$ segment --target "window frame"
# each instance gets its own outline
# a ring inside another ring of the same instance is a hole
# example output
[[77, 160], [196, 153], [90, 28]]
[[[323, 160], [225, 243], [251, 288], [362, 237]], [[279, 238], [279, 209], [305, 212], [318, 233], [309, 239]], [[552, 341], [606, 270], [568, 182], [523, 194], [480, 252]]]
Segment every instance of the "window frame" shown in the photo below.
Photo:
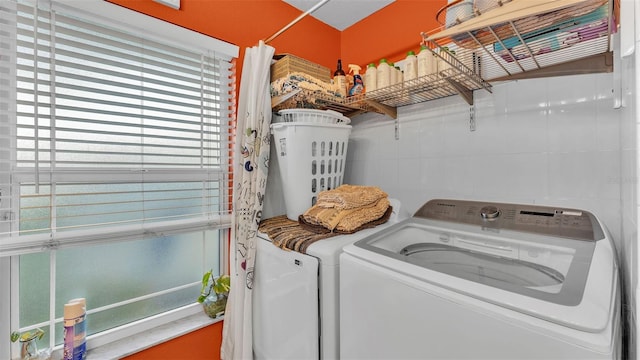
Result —
[[[237, 46], [178, 26], [117, 5], [104, 0], [33, 0], [33, 2], [52, 10], [62, 10], [67, 14], [79, 16], [86, 19], [94, 19], [114, 25], [121, 29], [141, 35], [146, 38], [171, 45], [190, 48], [207, 53], [215, 52], [234, 59], [238, 57], [239, 50]], [[0, 335], [1, 343], [8, 344], [9, 333], [15, 329], [19, 319], [19, 309], [11, 306], [19, 303], [19, 294], [18, 283], [19, 255], [7, 256], [3, 254], [0, 258]], [[195, 302], [189, 305], [114, 328], [88, 337], [87, 342], [88, 350], [119, 340], [127, 338], [168, 323], [187, 318], [195, 314], [202, 314], [201, 306]], [[227, 268], [229, 229], [231, 225], [231, 215], [221, 216], [218, 223], [210, 223], [208, 229], [220, 229], [220, 271], [224, 272]], [[18, 343], [10, 346], [0, 346], [0, 358], [8, 358], [19, 353]], [[19, 205], [15, 201], [11, 206], [12, 211], [17, 214]], [[229, 124], [235, 118], [231, 109]], [[221, 171], [229, 167], [223, 162]], [[14, 159], [3, 159], [10, 163]], [[235, 101], [235, 94], [229, 97]], [[52, 336], [50, 347], [55, 340]], [[230, 83], [236, 79], [229, 79]], [[56, 266], [53, 261], [51, 266]]]

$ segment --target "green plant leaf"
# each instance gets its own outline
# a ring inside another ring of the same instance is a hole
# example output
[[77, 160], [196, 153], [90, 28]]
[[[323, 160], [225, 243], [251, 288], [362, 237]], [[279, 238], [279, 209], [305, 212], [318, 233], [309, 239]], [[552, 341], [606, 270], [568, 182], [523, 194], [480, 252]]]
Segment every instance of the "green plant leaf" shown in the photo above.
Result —
[[25, 342], [30, 341], [37, 338], [38, 340], [42, 339], [45, 333], [42, 329], [38, 328], [32, 331], [27, 331], [23, 333], [20, 333], [16, 331], [12, 332], [10, 338], [12, 342], [19, 340], [22, 342]]
[[204, 274], [202, 280], [202, 288], [204, 289], [208, 284], [210, 278], [212, 274], [212, 270], [210, 270]]
[[228, 293], [230, 289], [230, 277], [227, 275], [222, 275], [215, 281], [214, 290], [216, 294]]
[[209, 282], [213, 274], [212, 270], [209, 270], [203, 275], [201, 283], [202, 284], [201, 288], [200, 295], [197, 300], [201, 304], [207, 296], [211, 293], [211, 288], [213, 284], [210, 287]]

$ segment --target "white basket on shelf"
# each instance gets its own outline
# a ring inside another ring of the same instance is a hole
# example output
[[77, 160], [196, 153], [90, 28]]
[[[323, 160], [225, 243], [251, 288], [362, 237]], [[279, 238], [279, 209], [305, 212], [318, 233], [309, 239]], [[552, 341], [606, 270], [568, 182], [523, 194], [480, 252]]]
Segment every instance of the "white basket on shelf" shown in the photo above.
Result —
[[349, 119], [332, 110], [286, 109], [279, 112], [285, 122], [271, 124], [271, 129], [277, 154], [281, 180], [282, 182], [287, 218], [298, 221], [298, 217], [314, 204], [320, 191], [333, 189], [342, 184], [346, 162], [348, 140], [352, 127], [345, 121]]
[[330, 110], [300, 109], [283, 109], [278, 112], [281, 117], [281, 121], [286, 122], [304, 122], [326, 124], [350, 124], [351, 120], [347, 117], [336, 111]]

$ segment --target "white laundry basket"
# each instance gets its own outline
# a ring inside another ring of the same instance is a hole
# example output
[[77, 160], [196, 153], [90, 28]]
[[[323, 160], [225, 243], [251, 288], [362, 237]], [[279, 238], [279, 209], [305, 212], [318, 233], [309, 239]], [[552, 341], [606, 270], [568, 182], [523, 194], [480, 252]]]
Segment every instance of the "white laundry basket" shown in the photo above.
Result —
[[[333, 189], [342, 184], [346, 160], [348, 141], [351, 128], [339, 113], [332, 112], [322, 115], [332, 119], [318, 120], [318, 114], [309, 112], [324, 112], [320, 110], [301, 109], [297, 112], [293, 109], [283, 110], [279, 113], [289, 118], [286, 122], [272, 124], [271, 128], [277, 153], [286, 209], [286, 214], [289, 219], [295, 220], [316, 202], [317, 195], [320, 191]], [[290, 121], [295, 117], [300, 121]]]

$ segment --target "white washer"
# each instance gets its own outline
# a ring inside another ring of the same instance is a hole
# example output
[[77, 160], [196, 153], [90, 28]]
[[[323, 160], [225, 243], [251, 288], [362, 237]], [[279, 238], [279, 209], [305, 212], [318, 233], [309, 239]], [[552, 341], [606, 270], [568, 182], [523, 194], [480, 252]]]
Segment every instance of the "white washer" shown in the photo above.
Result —
[[620, 294], [616, 255], [610, 236], [602, 224], [589, 212], [564, 208], [438, 199], [427, 202], [413, 217], [344, 248], [340, 263], [340, 354], [342, 359], [618, 359], [621, 355]]
[[390, 199], [393, 211], [388, 222], [374, 228], [362, 230], [350, 235], [341, 235], [316, 242], [308, 247], [306, 254], [283, 250], [273, 245], [265, 233], [258, 236], [264, 241], [258, 241], [257, 249], [253, 295], [253, 350], [255, 359], [296, 359], [337, 359], [339, 354], [339, 256], [344, 246], [372, 235], [398, 222], [399, 218], [400, 204], [396, 199]]

